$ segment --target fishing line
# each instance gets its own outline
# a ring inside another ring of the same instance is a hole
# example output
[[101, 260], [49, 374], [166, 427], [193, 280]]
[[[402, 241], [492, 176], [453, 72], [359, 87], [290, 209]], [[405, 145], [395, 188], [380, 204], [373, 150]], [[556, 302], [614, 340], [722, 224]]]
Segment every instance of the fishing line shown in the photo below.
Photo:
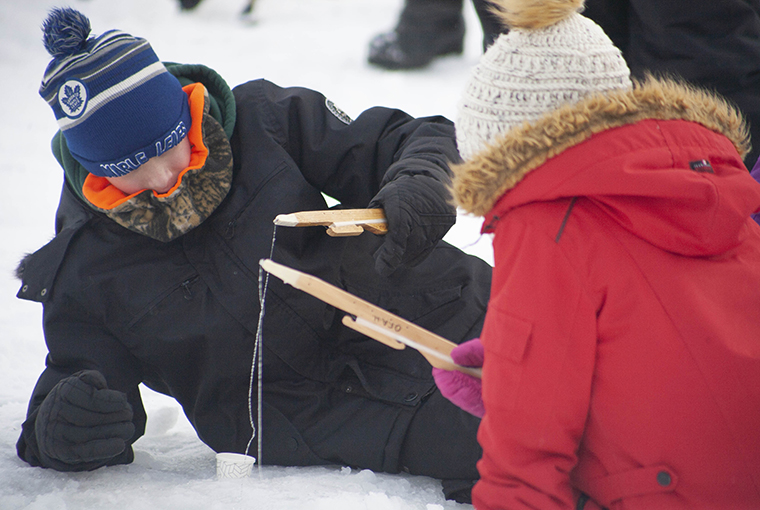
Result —
[[[263, 379], [262, 375], [263, 361], [263, 347], [262, 343], [263, 333], [263, 323], [265, 312], [265, 300], [268, 287], [269, 277], [269, 273], [264, 274], [263, 268], [259, 265], [258, 289], [260, 305], [260, 309], [254, 346], [249, 383], [248, 402], [249, 420], [252, 430], [252, 435], [246, 448], [246, 453], [248, 456], [254, 438], [257, 438], [257, 465], [260, 474], [262, 462], [262, 437], [261, 433], [263, 418], [263, 405], [262, 401], [263, 395]], [[257, 384], [257, 419], [254, 424], [252, 399], [254, 374], [258, 373]], [[277, 226], [274, 225], [269, 257], [272, 260], [276, 237]]]

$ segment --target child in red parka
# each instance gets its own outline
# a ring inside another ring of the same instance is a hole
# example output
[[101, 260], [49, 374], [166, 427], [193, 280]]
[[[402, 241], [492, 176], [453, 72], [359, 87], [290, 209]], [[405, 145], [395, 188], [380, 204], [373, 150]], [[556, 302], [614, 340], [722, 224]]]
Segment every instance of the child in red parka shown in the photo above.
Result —
[[460, 374], [438, 371], [435, 376], [443, 393], [461, 406], [483, 416], [478, 437], [484, 451], [478, 466], [481, 477], [472, 494], [476, 509], [747, 509], [760, 507], [760, 227], [750, 216], [760, 210], [760, 188], [741, 161], [747, 149], [747, 130], [738, 112], [718, 96], [672, 80], [653, 78], [631, 84], [623, 57], [599, 27], [579, 13], [583, 0], [497, 1], [510, 32], [500, 37], [475, 68], [462, 97], [456, 126], [459, 149], [465, 162], [455, 168], [454, 193], [460, 207], [484, 218], [483, 232], [492, 233], [495, 261], [490, 304], [481, 337], [454, 350], [455, 361], [483, 366], [481, 409], [479, 382]]

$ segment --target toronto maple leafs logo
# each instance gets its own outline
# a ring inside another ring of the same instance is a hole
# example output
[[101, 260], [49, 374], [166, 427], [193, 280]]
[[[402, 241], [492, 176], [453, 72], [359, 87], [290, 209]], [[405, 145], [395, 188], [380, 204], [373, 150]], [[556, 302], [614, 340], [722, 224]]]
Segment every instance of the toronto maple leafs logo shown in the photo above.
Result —
[[59, 102], [64, 113], [71, 118], [75, 118], [80, 116], [84, 112], [88, 98], [87, 91], [83, 83], [76, 80], [68, 80], [60, 87], [58, 95]]

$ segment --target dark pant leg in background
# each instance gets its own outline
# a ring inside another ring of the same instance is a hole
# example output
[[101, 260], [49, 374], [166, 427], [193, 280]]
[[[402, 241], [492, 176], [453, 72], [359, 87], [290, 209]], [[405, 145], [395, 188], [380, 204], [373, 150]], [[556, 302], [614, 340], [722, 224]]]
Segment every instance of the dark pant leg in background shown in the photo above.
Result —
[[479, 19], [483, 33], [483, 51], [485, 51], [495, 40], [500, 34], [507, 31], [498, 17], [494, 15], [491, 9], [491, 3], [487, 0], [473, 0], [473, 4]]
[[463, 53], [465, 25], [462, 13], [463, 0], [407, 0], [401, 13], [396, 27], [391, 31], [377, 35], [370, 42], [368, 61], [372, 64], [383, 68], [396, 70], [421, 68], [426, 66], [436, 58], [442, 56]]

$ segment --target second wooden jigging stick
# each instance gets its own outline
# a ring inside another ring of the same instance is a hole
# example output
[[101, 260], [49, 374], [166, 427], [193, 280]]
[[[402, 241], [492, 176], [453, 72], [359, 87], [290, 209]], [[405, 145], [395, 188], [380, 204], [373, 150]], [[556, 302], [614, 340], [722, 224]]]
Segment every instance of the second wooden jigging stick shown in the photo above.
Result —
[[434, 367], [450, 370], [456, 370], [480, 378], [482, 373], [480, 368], [465, 367], [455, 364], [449, 354], [456, 344], [417, 325], [353, 295], [318, 278], [275, 262], [270, 259], [261, 259], [260, 264], [263, 269], [279, 278], [285, 283], [305, 292], [349, 314], [342, 319], [343, 324], [361, 333], [396, 349], [401, 349], [407, 345], [418, 350]]

